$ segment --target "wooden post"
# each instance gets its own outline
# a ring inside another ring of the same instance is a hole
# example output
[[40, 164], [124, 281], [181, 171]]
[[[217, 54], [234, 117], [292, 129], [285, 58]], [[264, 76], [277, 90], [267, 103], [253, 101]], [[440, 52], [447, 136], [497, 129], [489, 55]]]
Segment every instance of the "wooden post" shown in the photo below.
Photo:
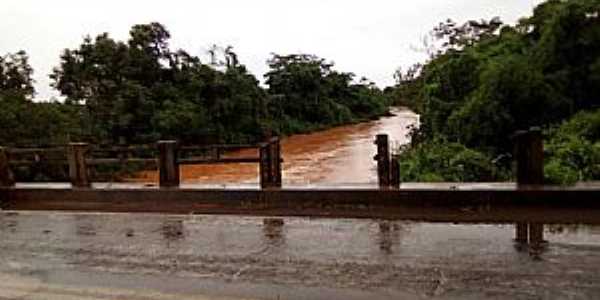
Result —
[[272, 177], [273, 172], [271, 170], [272, 166], [272, 162], [271, 155], [272, 157], [271, 143], [267, 142], [260, 145], [259, 150], [259, 167], [260, 185], [262, 189], [269, 188], [271, 187], [273, 182]]
[[[519, 131], [513, 136], [514, 144], [514, 155], [516, 163], [516, 179], [518, 188], [525, 189], [537, 185], [542, 185], [544, 180], [543, 167], [543, 143], [541, 131], [538, 127], [533, 127], [527, 131]], [[516, 241], [520, 243], [539, 244], [543, 239], [543, 225], [537, 224], [517, 223], [515, 231]]]
[[517, 183], [520, 187], [530, 185], [539, 185], [543, 184], [543, 142], [540, 128], [535, 127], [527, 131], [520, 131], [516, 133], [514, 138], [515, 144], [516, 175], [517, 179]]
[[377, 145], [377, 154], [374, 158], [377, 162], [377, 167], [378, 179], [380, 188], [388, 188], [390, 185], [390, 161], [389, 140], [388, 135], [384, 134], [378, 134], [376, 138], [375, 144]]
[[280, 138], [276, 137], [271, 140], [270, 146], [271, 154], [270, 156], [271, 160], [271, 169], [270, 167], [271, 175], [271, 182], [273, 187], [282, 188], [282, 179], [281, 156]]
[[399, 155], [395, 154], [392, 157], [390, 168], [391, 168], [390, 173], [391, 171], [390, 179], [390, 183], [392, 188], [400, 189], [400, 170], [399, 159]]
[[529, 226], [529, 243], [532, 245], [539, 245], [543, 243], [544, 242], [543, 233], [544, 229], [544, 225], [540, 223], [530, 223]]
[[14, 186], [15, 182], [14, 177], [11, 171], [9, 163], [9, 157], [8, 152], [5, 147], [0, 147], [0, 187], [10, 187]]
[[528, 241], [529, 230], [528, 225], [527, 223], [517, 223], [515, 227], [515, 240], [517, 243], [526, 244]]
[[214, 159], [216, 160], [220, 160], [221, 156], [221, 149], [219, 147], [215, 147], [217, 148], [214, 148]]
[[180, 183], [179, 165], [177, 161], [177, 141], [168, 140], [166, 141], [159, 141], [157, 144], [159, 151], [159, 156], [158, 160], [159, 164], [159, 185], [161, 188], [168, 187], [178, 187]]
[[77, 188], [83, 188], [90, 187], [91, 183], [88, 177], [88, 171], [85, 159], [86, 151], [87, 153], [89, 147], [87, 143], [68, 143], [68, 154], [69, 174], [72, 187]]

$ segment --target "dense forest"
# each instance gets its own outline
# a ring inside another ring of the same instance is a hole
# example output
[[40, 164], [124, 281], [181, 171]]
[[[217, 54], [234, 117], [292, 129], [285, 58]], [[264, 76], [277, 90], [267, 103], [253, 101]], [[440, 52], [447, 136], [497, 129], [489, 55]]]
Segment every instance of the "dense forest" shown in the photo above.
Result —
[[511, 175], [512, 133], [538, 125], [544, 130], [545, 146], [545, 176], [549, 183], [572, 183], [578, 180], [600, 180], [600, 0], [574, 0], [568, 1], [550, 0], [536, 7], [532, 16], [522, 19], [514, 26], [503, 25], [499, 19], [472, 21], [460, 25], [450, 20], [441, 23], [432, 30], [427, 48], [431, 57], [425, 64], [418, 64], [405, 71], [397, 73], [398, 85], [386, 91], [421, 114], [421, 125], [412, 132], [412, 144], [401, 150], [401, 176], [404, 181], [466, 181], [509, 180]]
[[184, 143], [224, 143], [255, 142], [272, 135], [288, 135], [371, 119], [385, 114], [390, 105], [405, 105], [420, 114], [420, 126], [411, 129], [412, 143], [399, 149], [402, 181], [469, 181], [510, 180], [512, 175], [512, 133], [536, 126], [543, 128], [545, 143], [545, 174], [549, 183], [569, 184], [577, 181], [600, 179], [600, 0], [549, 0], [537, 6], [532, 16], [524, 18], [514, 25], [506, 25], [498, 18], [458, 24], [451, 20], [440, 22], [423, 41], [430, 58], [404, 71], [396, 71], [397, 84], [383, 91], [366, 80], [356, 80], [354, 74], [335, 70], [333, 63], [317, 56], [305, 54], [273, 55], [267, 62], [269, 68], [263, 85], [247, 70], [231, 47], [212, 47], [207, 62], [181, 49], [173, 50], [169, 45], [170, 33], [162, 24], [154, 23], [133, 26], [127, 41], [116, 41], [106, 33], [84, 39], [78, 48], [64, 50], [50, 76], [61, 99], [34, 100], [33, 73], [25, 51], [0, 56], [0, 146], [39, 146], [63, 144], [69, 141], [83, 141], [99, 144], [120, 144], [152, 143], [159, 139], [176, 139]]
[[25, 51], [0, 57], [0, 145], [38, 146], [63, 144], [69, 141], [84, 141], [99, 144], [117, 144], [151, 143], [161, 139], [177, 139], [184, 143], [231, 143], [259, 141], [267, 136], [299, 133], [374, 118], [387, 112], [388, 98], [372, 83], [365, 81], [355, 82], [353, 73], [335, 71], [333, 63], [313, 55], [299, 54], [283, 55], [273, 54], [268, 61], [269, 71], [265, 74], [266, 88], [242, 65], [232, 47], [223, 48], [215, 46], [211, 47], [209, 62], [204, 62], [183, 50], [172, 50], [169, 46], [170, 32], [159, 23], [132, 26], [128, 41], [116, 41], [105, 33], [94, 38], [86, 37], [78, 48], [64, 50], [51, 76], [54, 86], [62, 96], [62, 100], [32, 101], [35, 94], [32, 79], [32, 70]]

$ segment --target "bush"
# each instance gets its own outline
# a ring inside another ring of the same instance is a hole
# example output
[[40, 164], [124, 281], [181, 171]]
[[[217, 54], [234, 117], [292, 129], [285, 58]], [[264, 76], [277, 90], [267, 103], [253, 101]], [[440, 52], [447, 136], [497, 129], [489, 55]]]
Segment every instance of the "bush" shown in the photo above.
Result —
[[552, 160], [544, 165], [544, 177], [545, 183], [550, 184], [570, 185], [576, 183], [579, 179], [579, 175], [577, 171], [572, 168], [568, 166], [563, 165], [560, 161], [556, 160]]
[[424, 182], [462, 182], [485, 181], [495, 180], [504, 173], [492, 163], [492, 159], [485, 154], [468, 148], [463, 145], [456, 143], [452, 143], [440, 140], [418, 144], [406, 149], [401, 153], [399, 158], [401, 177], [401, 181]]
[[600, 110], [592, 112], [585, 112], [579, 113], [558, 127], [547, 130], [547, 140], [545, 144], [545, 153], [546, 157], [545, 172], [545, 179], [548, 183], [563, 184], [563, 185], [572, 184], [578, 181], [600, 180], [600, 142], [597, 142], [600, 132]]

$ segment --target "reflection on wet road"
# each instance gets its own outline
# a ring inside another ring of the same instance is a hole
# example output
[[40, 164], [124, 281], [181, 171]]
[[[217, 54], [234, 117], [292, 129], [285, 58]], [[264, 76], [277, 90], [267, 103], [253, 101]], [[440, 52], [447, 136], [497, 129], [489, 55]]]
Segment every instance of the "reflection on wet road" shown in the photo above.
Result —
[[[23, 277], [61, 288], [91, 286], [103, 289], [124, 289], [130, 291], [212, 295], [269, 299], [328, 299], [332, 297], [351, 299], [442, 296], [446, 298], [456, 298], [488, 296], [525, 298], [548, 295], [554, 298], [579, 297], [592, 298], [600, 296], [600, 274], [596, 271], [600, 261], [600, 227], [572, 225], [544, 225], [542, 243], [536, 245], [515, 241], [515, 225], [475, 225], [418, 223], [398, 221], [342, 219], [270, 218], [226, 216], [183, 216], [111, 214], [15, 213], [3, 212], [0, 216], [0, 272], [1, 276]], [[540, 235], [534, 231], [543, 228], [533, 226], [528, 236]]]

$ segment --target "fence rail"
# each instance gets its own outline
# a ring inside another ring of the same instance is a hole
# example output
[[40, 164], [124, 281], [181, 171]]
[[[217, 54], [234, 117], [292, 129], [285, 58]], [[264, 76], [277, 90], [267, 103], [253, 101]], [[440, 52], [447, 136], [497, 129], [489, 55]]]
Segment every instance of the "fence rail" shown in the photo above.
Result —
[[[159, 187], [176, 187], [180, 186], [179, 165], [204, 164], [259, 163], [260, 188], [278, 188], [282, 186], [281, 150], [279, 137], [275, 137], [257, 144], [231, 144], [188, 146], [179, 146], [176, 141], [160, 141], [153, 147], [149, 145], [99, 147], [82, 143], [71, 143], [64, 147], [20, 149], [4, 148], [0, 146], [0, 187], [15, 185], [10, 166], [23, 166], [43, 160], [46, 164], [68, 164], [71, 182], [74, 187], [90, 187], [88, 167], [107, 164], [120, 164], [131, 163], [154, 164], [159, 168]], [[540, 128], [532, 128], [529, 130], [516, 132], [513, 138], [517, 181], [520, 186], [543, 185], [543, 142]], [[377, 148], [377, 155], [373, 158], [377, 163], [377, 174], [380, 189], [399, 189], [401, 181], [399, 157], [390, 150], [390, 144], [388, 134], [378, 134], [374, 142]], [[222, 157], [223, 151], [239, 150], [242, 149], [258, 149], [258, 156], [230, 157]], [[131, 152], [153, 150], [154, 158], [132, 157]], [[116, 152], [118, 157], [89, 157], [99, 153]], [[209, 152], [210, 156], [199, 157], [192, 155], [194, 151]], [[33, 155], [31, 159], [16, 159], [12, 156], [24, 156]], [[57, 159], [56, 154], [67, 153]], [[183, 158], [181, 153], [188, 153]]]
[[[82, 188], [91, 186], [89, 167], [102, 165], [134, 163], [157, 166], [159, 171], [159, 187], [178, 187], [180, 183], [179, 172], [179, 165], [204, 164], [259, 163], [260, 187], [265, 188], [276, 188], [281, 187], [281, 164], [280, 141], [277, 136], [264, 142], [256, 144], [226, 144], [191, 146], [179, 146], [177, 141], [159, 141], [155, 146], [145, 145], [125, 145], [101, 147], [84, 143], [70, 143], [64, 147], [40, 148], [12, 148], [0, 147], [0, 187], [12, 187], [16, 183], [11, 168], [34, 165], [42, 162], [49, 165], [61, 165], [68, 166], [70, 180], [73, 187]], [[221, 157], [224, 151], [242, 150], [245, 149], [257, 149], [258, 156], [230, 157]], [[133, 157], [132, 152], [151, 151], [155, 157]], [[209, 152], [209, 156], [198, 157], [188, 154], [195, 151]], [[187, 157], [181, 157], [183, 153], [188, 153]]]

